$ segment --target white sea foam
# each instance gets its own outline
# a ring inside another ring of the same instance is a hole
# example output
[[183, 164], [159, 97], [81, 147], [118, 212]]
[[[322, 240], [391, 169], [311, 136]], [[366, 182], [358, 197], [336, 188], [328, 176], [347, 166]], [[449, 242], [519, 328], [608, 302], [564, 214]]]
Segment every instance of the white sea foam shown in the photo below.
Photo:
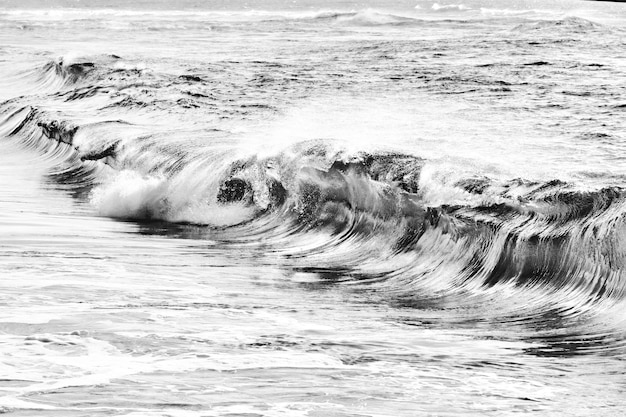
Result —
[[144, 177], [134, 171], [125, 170], [116, 175], [109, 184], [95, 189], [93, 194], [92, 201], [102, 215], [114, 217], [129, 218], [157, 218], [165, 216], [168, 207], [166, 199], [168, 183], [164, 178], [154, 177]]
[[[256, 208], [238, 204], [220, 205], [215, 202], [216, 187], [212, 193], [201, 188], [206, 186], [203, 179], [197, 180], [187, 177], [183, 174], [174, 179], [169, 179], [147, 175], [142, 175], [135, 171], [125, 170], [115, 174], [104, 184], [94, 189], [91, 199], [92, 204], [96, 207], [100, 215], [117, 218], [136, 219], [151, 219], [223, 226], [237, 224], [249, 219], [253, 216]], [[210, 182], [209, 178], [205, 179]]]

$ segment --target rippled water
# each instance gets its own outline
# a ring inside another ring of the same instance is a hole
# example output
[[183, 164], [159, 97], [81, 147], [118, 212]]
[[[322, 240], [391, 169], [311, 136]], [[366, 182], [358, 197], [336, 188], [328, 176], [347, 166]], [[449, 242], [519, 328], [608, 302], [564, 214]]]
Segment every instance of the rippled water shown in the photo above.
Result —
[[28, 0], [3, 2], [0, 20], [0, 413], [28, 416], [219, 416], [620, 415], [626, 412], [626, 157], [624, 111], [626, 104], [626, 4], [576, 1], [351, 2], [237, 3]]

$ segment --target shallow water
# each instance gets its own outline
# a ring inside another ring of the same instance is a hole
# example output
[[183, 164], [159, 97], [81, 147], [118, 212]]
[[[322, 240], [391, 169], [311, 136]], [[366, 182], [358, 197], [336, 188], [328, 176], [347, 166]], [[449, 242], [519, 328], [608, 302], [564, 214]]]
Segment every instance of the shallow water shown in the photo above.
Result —
[[626, 4], [567, 1], [368, 2], [233, 3], [175, 2], [59, 2], [6, 2], [0, 13], [0, 302], [0, 411], [11, 415], [98, 416], [211, 416], [620, 415], [626, 408], [625, 146], [623, 114], [626, 103]]

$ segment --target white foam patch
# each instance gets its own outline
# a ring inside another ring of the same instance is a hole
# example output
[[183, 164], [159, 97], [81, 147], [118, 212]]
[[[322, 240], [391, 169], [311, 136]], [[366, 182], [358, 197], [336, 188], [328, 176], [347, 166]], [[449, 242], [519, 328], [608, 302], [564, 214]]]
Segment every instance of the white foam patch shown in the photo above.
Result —
[[129, 413], [117, 414], [120, 417], [186, 417], [209, 416], [214, 416], [218, 414], [205, 410], [201, 412], [195, 411], [184, 410], [169, 408], [171, 409], [159, 410], [155, 410], [145, 409], [138, 411], [136, 410]]
[[56, 407], [38, 403], [21, 400], [10, 396], [0, 397], [0, 414], [4, 412], [3, 408], [8, 409], [47, 410], [54, 410], [58, 408]]
[[[40, 392], [48, 392], [69, 387], [89, 386], [108, 383], [113, 379], [148, 371], [152, 369], [150, 362], [155, 359], [148, 356], [140, 358], [135, 358], [124, 355], [118, 349], [107, 342], [88, 337], [49, 335], [43, 334], [31, 336], [23, 341], [19, 350], [14, 350], [10, 364], [0, 363], [0, 369], [4, 378], [33, 382], [23, 387], [3, 387], [4, 392], [12, 392], [18, 395], [27, 395]], [[13, 403], [13, 397], [5, 397], [7, 403], [0, 402], [0, 406], [15, 407], [20, 403]], [[50, 377], [51, 370], [63, 368], [64, 372]], [[31, 406], [25, 403], [26, 408], [44, 408], [37, 405]]]
[[[213, 405], [210, 410], [203, 410], [199, 411], [189, 410], [183, 410], [170, 408], [162, 410], [152, 410], [150, 409], [136, 410], [123, 414], [118, 414], [119, 417], [194, 417], [203, 416], [207, 417], [228, 416], [241, 416], [246, 415], [257, 416], [262, 415], [276, 417], [301, 417], [310, 416], [309, 410], [315, 410], [320, 404], [299, 402], [295, 404], [287, 403], [281, 403], [269, 405], [264, 404], [260, 405], [237, 404], [225, 405]], [[331, 406], [334, 408], [342, 408], [338, 406]], [[296, 408], [304, 408], [301, 410]]]
[[91, 202], [100, 215], [108, 217], [134, 219], [156, 219], [174, 222], [184, 222], [217, 226], [228, 226], [243, 222], [253, 217], [256, 211], [255, 207], [248, 206], [236, 203], [224, 205], [217, 204], [215, 196], [217, 185], [212, 183], [209, 176], [204, 177], [202, 172], [184, 172], [173, 179], [167, 179], [161, 176], [147, 176], [131, 170], [124, 170], [112, 175], [111, 179], [92, 191]]
[[167, 216], [166, 220], [174, 222], [188, 222], [200, 224], [204, 224], [221, 227], [239, 224], [248, 220], [254, 216], [256, 211], [254, 207], [237, 204], [220, 205], [214, 204], [210, 206], [204, 206], [192, 205], [171, 215]]
[[[484, 7], [480, 9], [481, 14], [485, 16], [491, 16], [495, 17], [502, 16], [527, 16], [540, 15], [541, 10], [529, 9], [528, 10], [522, 9], [508, 9], [486, 8]], [[543, 13], [547, 13], [544, 10]]]
[[453, 205], [457, 204], [466, 205], [479, 204], [486, 199], [484, 196], [472, 194], [454, 185], [459, 181], [468, 178], [474, 173], [471, 169], [461, 170], [457, 164], [428, 164], [423, 167], [420, 175], [419, 188], [422, 194], [425, 204], [429, 206], [438, 206], [444, 204], [449, 204]]
[[92, 203], [97, 207], [99, 214], [110, 217], [123, 218], [144, 218], [151, 215], [158, 216], [159, 213], [167, 208], [165, 198], [167, 190], [167, 184], [164, 178], [157, 177], [143, 176], [133, 171], [125, 170], [118, 173], [112, 181], [95, 189], [92, 195]]
[[432, 6], [432, 10], [437, 11], [462, 11], [471, 10], [471, 8], [465, 5], [461, 4], [457, 4], [441, 5], [435, 2]]

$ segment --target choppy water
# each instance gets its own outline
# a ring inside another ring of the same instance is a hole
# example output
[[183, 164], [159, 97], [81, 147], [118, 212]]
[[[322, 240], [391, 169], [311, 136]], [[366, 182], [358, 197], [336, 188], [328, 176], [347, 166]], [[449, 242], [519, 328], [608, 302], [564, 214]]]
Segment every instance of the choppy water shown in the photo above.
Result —
[[626, 4], [576, 1], [350, 2], [275, 2], [247, 3], [55, 1], [4, 1], [0, 20], [0, 412], [26, 416], [221, 416], [620, 415], [626, 412]]

